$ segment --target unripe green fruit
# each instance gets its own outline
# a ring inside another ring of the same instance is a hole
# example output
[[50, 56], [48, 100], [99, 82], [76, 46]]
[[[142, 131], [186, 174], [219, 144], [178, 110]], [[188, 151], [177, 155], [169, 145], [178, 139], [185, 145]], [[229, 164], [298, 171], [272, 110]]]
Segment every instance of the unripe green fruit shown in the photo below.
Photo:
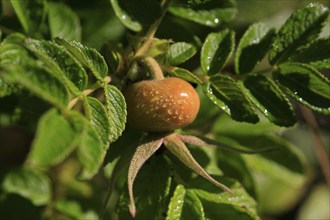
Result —
[[200, 100], [198, 95], [194, 88], [187, 82], [179, 78], [174, 77], [170, 77], [160, 80], [146, 80], [133, 84], [127, 88], [124, 92], [127, 104], [127, 111], [128, 123], [132, 126], [138, 129], [149, 133], [174, 131], [175, 130], [183, 127], [191, 123], [196, 118], [200, 105]]

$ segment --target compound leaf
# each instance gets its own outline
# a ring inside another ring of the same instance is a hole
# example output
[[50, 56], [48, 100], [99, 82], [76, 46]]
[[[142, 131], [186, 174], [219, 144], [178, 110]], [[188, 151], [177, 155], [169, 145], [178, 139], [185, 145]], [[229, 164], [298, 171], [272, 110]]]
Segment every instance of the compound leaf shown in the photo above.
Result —
[[48, 18], [51, 36], [52, 38], [59, 37], [60, 37], [67, 40], [73, 40], [80, 41], [81, 39], [81, 27], [80, 23], [79, 18], [75, 12], [70, 8], [66, 5], [61, 3], [49, 2], [48, 5]]
[[51, 188], [51, 184], [49, 178], [43, 173], [39, 171], [28, 168], [20, 168], [16, 169], [13, 169], [6, 173], [2, 183], [2, 189], [7, 193], [14, 193], [19, 195], [25, 198], [30, 200], [35, 206], [45, 205], [50, 201], [52, 192]]
[[69, 102], [68, 91], [61, 81], [49, 73], [44, 69], [34, 62], [30, 61], [30, 64], [24, 65], [12, 65], [5, 69], [3, 75], [4, 79], [8, 82], [14, 83], [21, 86], [31, 92], [35, 94], [46, 101], [52, 104], [58, 108], [63, 109], [67, 106], [68, 102]]
[[222, 110], [229, 115], [234, 119], [238, 121], [243, 121], [247, 122], [254, 123], [258, 122], [258, 117], [253, 108], [249, 100], [245, 96], [238, 84], [233, 79], [228, 76], [218, 74], [210, 79], [210, 83], [204, 86], [204, 91], [207, 97]]
[[188, 7], [177, 4], [173, 4], [169, 9], [170, 13], [182, 18], [195, 22], [199, 24], [211, 27], [217, 27], [225, 22], [232, 20], [236, 15], [237, 11], [235, 2], [232, 0], [228, 0], [220, 1], [212, 0], [210, 1], [205, 1], [203, 2], [199, 1], [199, 4], [193, 4], [188, 6]]
[[31, 51], [40, 59], [47, 65], [49, 66], [51, 72], [54, 72], [55, 75], [64, 81], [71, 91], [78, 95], [80, 90], [81, 91], [85, 89], [87, 85], [87, 75], [85, 71], [81, 65], [77, 61], [65, 48], [58, 45], [50, 41], [41, 40], [41, 41], [33, 39], [27, 38], [24, 43], [24, 46]]
[[159, 1], [140, 0], [138, 4], [134, 1], [124, 0], [118, 1], [120, 0], [109, 0], [115, 13], [119, 20], [128, 28], [133, 31], [138, 32], [142, 30], [144, 26], [150, 26], [161, 14], [161, 9]]
[[269, 78], [262, 75], [249, 75], [244, 81], [244, 85], [249, 91], [252, 99], [256, 105], [265, 116], [272, 122], [280, 126], [292, 126], [296, 121], [294, 114], [293, 109], [289, 101], [286, 97], [274, 82]]
[[204, 209], [201, 202], [194, 192], [191, 190], [187, 189], [182, 185], [178, 185], [175, 190], [170, 202], [167, 214], [167, 216], [166, 220], [187, 219], [191, 218], [191, 216], [193, 216], [197, 218], [202, 220], [205, 219]]
[[316, 70], [310, 66], [304, 64], [294, 63], [287, 63], [280, 65], [278, 71], [276, 71], [272, 74], [277, 83], [278, 82], [287, 93], [297, 101], [318, 112], [325, 114], [330, 114], [330, 81], [324, 76]]
[[49, 166], [57, 164], [67, 157], [74, 149], [77, 144], [77, 140], [78, 134], [76, 130], [73, 125], [68, 122], [56, 109], [51, 109], [41, 117], [40, 122], [39, 120], [36, 136], [33, 142], [31, 151], [28, 157], [28, 164], [39, 166]]
[[106, 152], [106, 150], [102, 141], [99, 134], [95, 128], [95, 126], [85, 118], [79, 112], [72, 111], [70, 114], [70, 119], [78, 134], [79, 139], [77, 144], [78, 146], [77, 153], [79, 160], [83, 167], [83, 169], [80, 175], [81, 179], [89, 179], [93, 177], [98, 171], [103, 162]]
[[294, 12], [286, 22], [281, 28], [278, 33], [273, 44], [269, 53], [269, 59], [271, 64], [283, 63], [288, 60], [291, 55], [299, 48], [304, 45], [308, 44], [316, 39], [321, 31], [329, 14], [329, 12], [327, 8], [320, 4], [312, 3], [307, 6]]
[[83, 64], [88, 68], [91, 70], [94, 75], [98, 80], [103, 81], [104, 77], [107, 75], [108, 71], [108, 67], [102, 55], [96, 50], [92, 48], [85, 46], [79, 42], [75, 41], [67, 41], [63, 39], [59, 38], [54, 39], [58, 44], [62, 45], [68, 50]]
[[318, 69], [330, 69], [330, 55], [329, 51], [330, 45], [330, 38], [326, 38], [328, 39], [320, 39], [308, 45], [308, 47], [303, 48], [296, 53], [291, 56], [293, 57], [290, 57], [290, 61], [295, 62], [299, 62], [311, 65], [315, 68]]
[[104, 146], [105, 151], [109, 147], [111, 135], [110, 130], [110, 124], [109, 117], [103, 104], [97, 99], [93, 97], [86, 97], [85, 102], [85, 110], [87, 114], [88, 119], [89, 119], [92, 126], [96, 131], [100, 138]]
[[274, 29], [269, 29], [265, 24], [261, 23], [257, 23], [250, 26], [241, 39], [238, 46], [235, 58], [235, 69], [236, 73], [243, 74], [251, 72], [254, 68], [257, 63], [265, 56], [268, 51], [270, 45], [273, 37], [275, 33]]
[[189, 71], [183, 68], [175, 67], [168, 72], [172, 75], [176, 77], [178, 77], [190, 82], [198, 84], [202, 84], [202, 83], [201, 79], [197, 78], [199, 77]]
[[110, 142], [113, 142], [118, 139], [121, 135], [125, 128], [127, 111], [126, 110], [126, 103], [125, 99], [123, 95], [119, 89], [112, 85], [106, 85], [105, 87], [106, 107], [109, 119], [110, 127]]
[[42, 24], [45, 19], [45, 6], [46, 2], [42, 0], [28, 0], [22, 1], [12, 0], [10, 1], [15, 12], [26, 34], [33, 34], [40, 33], [40, 28]]
[[227, 29], [217, 33], [210, 33], [207, 37], [202, 47], [201, 54], [201, 68], [204, 74], [213, 75], [220, 72], [229, 59], [234, 50], [235, 42], [235, 33]]
[[186, 61], [196, 54], [197, 51], [195, 47], [191, 44], [183, 42], [180, 42], [172, 44], [166, 54], [167, 63], [168, 61], [171, 65], [176, 66]]

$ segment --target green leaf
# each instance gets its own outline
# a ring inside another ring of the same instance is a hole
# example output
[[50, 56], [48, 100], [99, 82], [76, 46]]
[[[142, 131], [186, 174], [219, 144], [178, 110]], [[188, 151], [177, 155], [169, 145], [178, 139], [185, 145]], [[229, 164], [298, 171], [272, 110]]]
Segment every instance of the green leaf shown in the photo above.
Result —
[[10, 1], [15, 12], [26, 34], [33, 34], [40, 33], [40, 29], [42, 24], [45, 19], [45, 9], [46, 1], [40, 0], [27, 0], [23, 1], [11, 0]]
[[[217, 164], [219, 168], [223, 171], [223, 175], [229, 178], [232, 178], [240, 182], [248, 193], [255, 198], [256, 198], [256, 188], [254, 179], [250, 170], [242, 155], [235, 152], [233, 152], [225, 151], [220, 148], [218, 148], [216, 152]], [[227, 138], [227, 137], [222, 136], [217, 139], [226, 142], [226, 139], [235, 142], [235, 140]]]
[[6, 173], [4, 179], [2, 183], [2, 189], [7, 193], [14, 193], [19, 195], [25, 198], [30, 200], [33, 204], [37, 206], [44, 205], [50, 202], [52, 192], [50, 180], [48, 178], [44, 173], [34, 170], [27, 168], [19, 168], [17, 169], [13, 169]]
[[171, 65], [176, 66], [186, 61], [196, 54], [197, 51], [195, 47], [191, 44], [183, 42], [180, 42], [172, 44], [166, 54], [167, 63], [168, 61]]
[[201, 78], [200, 80], [198, 77], [198, 76], [192, 73], [188, 70], [181, 68], [175, 67], [171, 69], [169, 73], [174, 76], [177, 77], [181, 78], [187, 81], [198, 84], [202, 84]]
[[[262, 213], [272, 214], [286, 211], [292, 208], [301, 197], [302, 193], [302, 188], [306, 183], [307, 179], [306, 172], [306, 159], [296, 146], [293, 146], [284, 140], [278, 137], [267, 135], [244, 136], [246, 137], [233, 135], [232, 137], [242, 145], [255, 149], [261, 148], [265, 146], [274, 146], [282, 150], [256, 155], [252, 156], [254, 157], [242, 155], [252, 175], [255, 182], [257, 198], [259, 202], [259, 207]], [[276, 201], [272, 199], [276, 197]]]
[[85, 216], [83, 216], [83, 211], [79, 203], [74, 201], [63, 200], [59, 200], [55, 203], [54, 207], [56, 210], [66, 215], [75, 219], [81, 219]]
[[268, 51], [270, 45], [275, 33], [275, 29], [269, 29], [265, 24], [261, 23], [257, 23], [250, 26], [241, 39], [238, 46], [235, 58], [235, 69], [236, 73], [243, 74], [251, 72], [259, 61], [262, 60]]
[[297, 219], [329, 219], [330, 217], [329, 209], [330, 203], [329, 199], [330, 190], [328, 186], [324, 183], [318, 183], [317, 185], [312, 188], [312, 192], [309, 193], [307, 198], [299, 209], [298, 215]]
[[23, 47], [21, 45], [25, 38], [25, 36], [19, 33], [9, 34], [1, 43], [0, 46], [0, 64], [1, 68], [11, 65], [14, 65], [26, 63], [29, 61], [29, 55], [27, 50]]
[[31, 151], [28, 157], [28, 164], [39, 166], [49, 166], [57, 164], [65, 159], [74, 149], [77, 144], [77, 132], [73, 125], [68, 122], [63, 116], [59, 114], [57, 110], [51, 109], [46, 113], [42, 116], [38, 124], [37, 132], [35, 138], [33, 142]]
[[279, 70], [273, 73], [273, 77], [282, 87], [285, 91], [297, 101], [318, 112], [325, 114], [330, 114], [330, 81], [320, 73], [316, 70], [310, 66], [302, 64], [296, 63], [287, 63], [279, 66]]
[[62, 79], [72, 92], [73, 92], [77, 95], [81, 91], [85, 89], [87, 85], [87, 79], [88, 81], [87, 75], [84, 69], [72, 55], [62, 47], [57, 45], [51, 41], [47, 41], [41, 40], [41, 41], [28, 38], [24, 41], [24, 46], [31, 51], [40, 59], [50, 68], [50, 72], [54, 72], [54, 73], [58, 78]]
[[170, 7], [169, 12], [177, 16], [197, 23], [203, 25], [213, 27], [217, 27], [225, 22], [232, 20], [236, 15], [237, 11], [235, 1], [231, 0], [227, 0], [221, 1], [212, 0], [208, 1], [200, 2], [200, 4], [192, 5], [187, 7], [177, 4]]
[[136, 5], [136, 2], [127, 0], [109, 0], [115, 13], [119, 20], [128, 28], [133, 31], [138, 32], [142, 30], [144, 26], [150, 26], [161, 14], [161, 9], [159, 1], [141, 0]]
[[113, 48], [109, 43], [108, 45], [107, 43], [102, 46], [101, 51], [100, 51], [104, 58], [109, 69], [110, 74], [112, 74], [119, 68], [122, 57], [121, 57], [120, 53], [117, 52], [113, 50]]
[[98, 80], [103, 81], [104, 77], [108, 74], [108, 68], [104, 59], [97, 50], [85, 46], [79, 42], [75, 41], [67, 41], [63, 39], [59, 38], [54, 39], [57, 43], [62, 45], [68, 50], [83, 64], [88, 68], [91, 70], [94, 75]]
[[80, 41], [81, 39], [81, 27], [80, 23], [79, 18], [75, 12], [71, 10], [68, 6], [62, 3], [49, 2], [48, 5], [48, 18], [51, 36], [52, 38], [59, 37], [60, 37], [66, 40], [73, 40]]
[[167, 214], [166, 220], [188, 219], [190, 219], [192, 215], [195, 218], [203, 220], [204, 219], [204, 212], [203, 207], [201, 202], [194, 192], [190, 190], [186, 190], [184, 186], [182, 185], [178, 185], [175, 190], [170, 202]]
[[[306, 183], [306, 160], [296, 146], [291, 145], [283, 139], [272, 135], [275, 131], [266, 127], [274, 125], [270, 123], [253, 125], [238, 123], [231, 124], [230, 118], [227, 121], [223, 118], [216, 123], [219, 124], [216, 128], [216, 139], [223, 141], [227, 139], [235, 140], [239, 145], [244, 146], [252, 150], [257, 150], [266, 147], [276, 148], [280, 150], [254, 155], [241, 155], [235, 154], [242, 158], [249, 174], [252, 176], [261, 213], [273, 214], [285, 211], [291, 209], [301, 197], [303, 192], [301, 187]], [[232, 157], [230, 153], [222, 151], [226, 161], [219, 161], [220, 168], [226, 170], [226, 165], [227, 161], [235, 160], [235, 163], [239, 161], [236, 157]], [[227, 172], [236, 172], [228, 170]], [[272, 199], [276, 197], [276, 200]]]
[[213, 75], [220, 72], [229, 59], [234, 50], [235, 42], [235, 33], [227, 29], [217, 33], [210, 33], [207, 37], [203, 45], [201, 52], [201, 66], [203, 73], [207, 73], [209, 75]]
[[8, 82], [14, 83], [19, 85], [23, 87], [29, 91], [35, 94], [41, 98], [57, 107], [57, 108], [64, 109], [67, 105], [69, 101], [68, 92], [66, 88], [59, 79], [56, 78], [35, 63], [30, 62], [30, 64], [25, 66], [21, 65], [14, 65], [4, 70], [4, 79]]
[[291, 56], [293, 57], [290, 57], [290, 61], [297, 62], [305, 63], [313, 66], [314, 68], [319, 69], [330, 69], [330, 55], [329, 51], [330, 45], [330, 38], [326, 38], [328, 39], [320, 39], [310, 44], [305, 48], [303, 48], [296, 53]]
[[128, 171], [128, 177], [127, 177], [129, 196], [130, 200], [129, 205], [129, 210], [133, 218], [136, 214], [136, 208], [134, 200], [133, 189], [133, 184], [138, 172], [144, 163], [159, 149], [163, 142], [163, 137], [157, 138], [150, 137], [150, 139], [146, 139], [142, 144], [138, 146], [131, 160]]
[[292, 106], [289, 101], [286, 97], [274, 82], [269, 78], [262, 75], [251, 75], [246, 78], [244, 82], [244, 86], [248, 89], [251, 95], [251, 98], [259, 109], [270, 121], [280, 126], [292, 126], [296, 121]]
[[[24, 49], [21, 45], [25, 37], [24, 35], [17, 33], [8, 35], [1, 43], [0, 46], [0, 71], [4, 68], [8, 68], [10, 66], [21, 65], [24, 63], [28, 63], [30, 59], [28, 52]], [[0, 97], [2, 97], [7, 96], [20, 90], [20, 88], [16, 85], [5, 81], [3, 76], [4, 75], [0, 74]]]
[[194, 179], [193, 181], [189, 183], [189, 190], [195, 193], [202, 203], [204, 210], [206, 219], [229, 219], [252, 220], [257, 220], [261, 219], [257, 215], [256, 206], [256, 202], [243, 188], [240, 183], [234, 181], [229, 179], [217, 176], [213, 177], [218, 181], [224, 182], [227, 185], [234, 191], [234, 195], [224, 192], [219, 191], [215, 186], [209, 183], [204, 183], [202, 178], [199, 177]]
[[193, 45], [197, 48], [199, 48], [201, 44], [201, 42], [199, 38], [196, 33], [194, 33], [184, 24], [177, 20], [172, 19], [165, 16], [163, 21], [162, 22], [162, 26], [161, 24], [157, 31], [157, 36], [162, 39], [172, 39], [172, 41], [177, 42], [185, 42], [189, 43]]
[[176, 188], [172, 197], [169, 204], [169, 208], [168, 208], [166, 220], [173, 220], [180, 219], [181, 217], [184, 203], [184, 199], [186, 191], [185, 187], [182, 185], [178, 185]]
[[86, 119], [78, 112], [70, 112], [70, 118], [75, 128], [79, 138], [77, 152], [79, 160], [83, 167], [83, 170], [80, 176], [83, 179], [89, 179], [93, 177], [98, 171], [103, 162], [106, 152], [104, 145], [101, 140], [100, 136], [95, 129], [95, 124], [94, 126], [92, 121], [91, 123]]
[[234, 119], [238, 121], [243, 121], [247, 122], [254, 123], [258, 122], [258, 117], [249, 101], [245, 96], [238, 84], [234, 80], [228, 76], [218, 74], [210, 79], [210, 83], [204, 87], [204, 91], [207, 97], [222, 110]]
[[85, 102], [85, 111], [87, 115], [87, 117], [90, 121], [90, 123], [94, 129], [95, 129], [103, 144], [103, 148], [104, 150], [108, 149], [110, 143], [110, 139], [112, 134], [110, 132], [110, 124], [109, 117], [103, 104], [97, 99], [93, 97], [86, 97]]
[[127, 111], [126, 110], [126, 104], [125, 99], [121, 91], [114, 86], [110, 85], [106, 85], [104, 89], [105, 89], [106, 105], [109, 119], [110, 127], [110, 142], [113, 142], [117, 140], [121, 135], [125, 128]]
[[305, 7], [294, 12], [286, 22], [281, 28], [278, 33], [273, 44], [269, 53], [269, 59], [271, 64], [283, 63], [288, 60], [291, 55], [295, 53], [298, 48], [315, 40], [321, 31], [329, 14], [328, 9], [322, 5], [317, 3], [311, 3]]

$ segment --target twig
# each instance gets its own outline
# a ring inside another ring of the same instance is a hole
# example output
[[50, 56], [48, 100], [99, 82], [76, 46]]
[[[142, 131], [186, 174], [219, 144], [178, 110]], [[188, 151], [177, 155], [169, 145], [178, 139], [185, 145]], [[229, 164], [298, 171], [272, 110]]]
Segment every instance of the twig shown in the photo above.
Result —
[[164, 79], [164, 77], [163, 72], [157, 61], [152, 57], [138, 57], [137, 60], [140, 63], [149, 70], [150, 74], [151, 74], [151, 78], [158, 80]]
[[143, 43], [138, 49], [135, 54], [134, 57], [143, 56], [145, 53], [151, 46], [152, 45], [154, 36], [159, 26], [162, 21], [163, 17], [164, 17], [171, 2], [171, 0], [164, 0], [164, 1], [162, 4], [162, 14], [151, 26], [145, 35], [145, 39]]
[[[107, 76], [103, 79], [104, 81], [102, 83], [100, 82], [99, 81], [94, 84], [88, 89], [84, 90], [81, 95], [86, 96], [92, 93], [97, 89], [103, 86], [102, 85], [102, 84], [106, 84], [110, 83], [111, 79], [109, 76]], [[67, 107], [68, 110], [72, 109], [77, 103], [81, 97], [82, 96], [78, 96], [78, 97], [73, 98], [69, 103]]]
[[315, 145], [314, 150], [315, 148], [315, 153], [326, 181], [329, 186], [330, 186], [330, 165], [327, 152], [321, 138], [317, 122], [314, 115], [311, 110], [310, 110], [303, 106], [300, 106], [301, 111], [304, 118], [308, 126], [311, 131]]

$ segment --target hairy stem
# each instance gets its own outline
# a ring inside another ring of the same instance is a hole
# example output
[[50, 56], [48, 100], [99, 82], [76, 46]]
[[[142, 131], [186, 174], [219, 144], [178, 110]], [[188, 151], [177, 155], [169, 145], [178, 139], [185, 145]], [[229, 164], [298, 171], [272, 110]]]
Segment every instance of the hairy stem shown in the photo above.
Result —
[[110, 83], [111, 79], [109, 76], [106, 76], [103, 83], [99, 82], [99, 81], [94, 84], [88, 89], [84, 90], [81, 95], [72, 99], [69, 103], [67, 107], [67, 110], [69, 110], [73, 108], [78, 102], [81, 97], [82, 96], [86, 96], [92, 93], [99, 88], [101, 88], [103, 84], [107, 84]]
[[164, 77], [163, 72], [158, 63], [154, 58], [150, 57], [139, 57], [137, 60], [146, 68], [148, 69], [151, 75], [151, 78], [158, 80], [164, 79]]
[[164, 0], [162, 3], [162, 13], [160, 17], [151, 25], [145, 36], [144, 42], [142, 44], [137, 50], [134, 56], [135, 57], [137, 57], [145, 54], [145, 53], [152, 45], [155, 34], [166, 13], [171, 2], [171, 0]]
[[330, 185], [330, 163], [328, 158], [328, 154], [322, 141], [317, 122], [311, 110], [310, 110], [305, 107], [301, 106], [300, 108], [304, 118], [308, 126], [311, 131], [315, 145], [314, 149], [323, 174], [328, 185]]

